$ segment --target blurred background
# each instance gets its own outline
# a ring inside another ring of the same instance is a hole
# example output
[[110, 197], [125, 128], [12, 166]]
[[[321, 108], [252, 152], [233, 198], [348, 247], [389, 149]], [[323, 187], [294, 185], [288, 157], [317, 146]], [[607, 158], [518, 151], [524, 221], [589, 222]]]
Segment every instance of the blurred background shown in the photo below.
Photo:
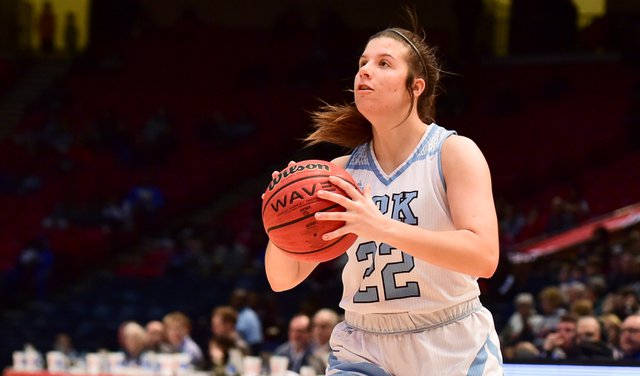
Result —
[[[291, 291], [275, 294], [268, 287], [262, 265], [266, 239], [260, 217], [260, 196], [274, 171], [290, 161], [310, 158], [331, 159], [348, 151], [325, 145], [304, 149], [300, 140], [310, 131], [309, 113], [323, 102], [342, 103], [353, 100], [348, 91], [357, 67], [357, 60], [370, 35], [389, 26], [405, 26], [400, 1], [356, 0], [347, 1], [77, 0], [1, 0], [0, 11], [0, 366], [10, 365], [12, 352], [30, 344], [42, 352], [55, 348], [55, 338], [65, 333], [78, 352], [119, 349], [118, 328], [128, 320], [144, 324], [179, 310], [191, 319], [191, 338], [205, 350], [211, 335], [211, 309], [231, 303], [232, 291], [248, 291], [248, 304], [260, 318], [263, 338], [255, 350], [267, 352], [286, 341], [289, 321], [297, 311], [311, 315], [324, 306], [338, 311], [341, 259], [321, 265], [305, 283]], [[608, 347], [618, 348], [616, 333], [625, 318], [640, 307], [640, 2], [633, 0], [423, 0], [414, 4], [429, 42], [436, 46], [446, 73], [437, 105], [437, 123], [477, 141], [491, 167], [501, 234], [501, 265], [493, 278], [481, 281], [483, 303], [493, 312], [507, 361], [545, 356], [542, 344], [552, 328], [532, 328], [525, 324], [533, 312], [552, 321], [562, 312], [612, 318]], [[557, 305], [549, 312], [539, 299], [550, 290], [558, 293]], [[512, 324], [519, 313], [521, 325]]]

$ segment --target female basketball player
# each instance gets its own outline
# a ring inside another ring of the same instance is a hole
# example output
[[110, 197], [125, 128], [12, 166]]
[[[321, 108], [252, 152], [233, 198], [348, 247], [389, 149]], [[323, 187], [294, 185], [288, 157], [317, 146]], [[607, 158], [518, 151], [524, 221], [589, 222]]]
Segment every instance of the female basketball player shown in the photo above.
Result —
[[[479, 302], [478, 277], [490, 277], [497, 267], [499, 251], [497, 222], [491, 187], [489, 168], [479, 148], [470, 140], [433, 123], [433, 109], [440, 70], [432, 50], [417, 33], [398, 28], [389, 28], [372, 36], [360, 58], [353, 89], [356, 105], [326, 106], [314, 114], [315, 130], [307, 139], [308, 143], [329, 142], [354, 150], [350, 155], [338, 158], [333, 162], [346, 168], [363, 189], [363, 193], [337, 178], [330, 181], [348, 193], [349, 198], [321, 190], [317, 195], [346, 207], [346, 212], [316, 213], [317, 220], [345, 221], [344, 226], [323, 236], [327, 241], [349, 233], [358, 234], [358, 240], [347, 252], [349, 258], [342, 275], [344, 290], [340, 305], [345, 311], [345, 321], [336, 326], [331, 337], [331, 353], [327, 375], [499, 375], [503, 373], [499, 342], [491, 315]], [[305, 279], [318, 264], [293, 260], [270, 242], [267, 248], [265, 263], [267, 278], [275, 291], [291, 289]]]

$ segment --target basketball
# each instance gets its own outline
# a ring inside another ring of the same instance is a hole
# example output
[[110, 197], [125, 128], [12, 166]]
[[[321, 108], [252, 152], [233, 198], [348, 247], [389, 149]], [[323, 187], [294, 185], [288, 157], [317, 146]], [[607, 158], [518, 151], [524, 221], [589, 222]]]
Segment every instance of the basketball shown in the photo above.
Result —
[[355, 234], [347, 234], [341, 237], [327, 241], [322, 239], [322, 235], [337, 229], [343, 225], [343, 221], [316, 221], [314, 215], [317, 212], [345, 211], [343, 207], [330, 201], [318, 198], [317, 192], [321, 190], [329, 191], [347, 196], [344, 191], [329, 182], [329, 176], [337, 176], [358, 188], [356, 183], [348, 172], [333, 163], [321, 160], [304, 160], [291, 165], [278, 173], [270, 182], [264, 194], [262, 205], [262, 217], [264, 228], [273, 243], [292, 257], [304, 261], [322, 262], [331, 260], [343, 254], [355, 241], [357, 237]]

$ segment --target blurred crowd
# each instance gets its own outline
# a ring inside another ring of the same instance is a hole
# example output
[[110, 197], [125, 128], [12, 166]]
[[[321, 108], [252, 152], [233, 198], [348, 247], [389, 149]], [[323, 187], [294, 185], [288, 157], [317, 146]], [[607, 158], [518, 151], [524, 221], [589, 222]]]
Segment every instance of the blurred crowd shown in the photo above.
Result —
[[634, 225], [614, 234], [603, 228], [596, 229], [590, 241], [554, 255], [544, 257], [525, 266], [513, 264], [508, 278], [502, 279], [503, 284], [488, 294], [512, 297], [509, 305], [497, 304], [494, 308], [495, 315], [502, 316], [502, 324], [498, 327], [506, 360], [544, 359], [582, 361], [610, 361], [619, 360], [640, 361], [640, 226]]
[[[286, 340], [269, 344], [265, 340], [262, 318], [248, 303], [249, 291], [242, 289], [235, 289], [232, 294], [228, 305], [215, 306], [211, 311], [209, 326], [210, 332], [204, 337], [201, 332], [199, 338], [205, 337], [206, 341], [198, 344], [192, 336], [192, 319], [182, 311], [172, 311], [157, 320], [142, 322], [127, 320], [119, 324], [117, 332], [117, 348], [101, 348], [98, 352], [123, 354], [120, 366], [130, 369], [154, 371], [153, 359], [159, 354], [187, 354], [191, 370], [210, 372], [214, 375], [239, 375], [243, 368], [243, 359], [247, 357], [258, 357], [263, 359], [263, 367], [268, 367], [268, 359], [273, 356], [286, 358], [289, 370], [299, 373], [303, 367], [312, 368], [316, 374], [323, 374], [327, 366], [330, 351], [329, 340], [333, 328], [342, 318], [333, 308], [321, 308], [311, 314], [303, 313], [295, 313], [288, 321]], [[62, 353], [67, 359], [67, 369], [75, 369], [87, 367], [85, 357], [88, 352], [75, 347], [73, 340], [68, 333], [58, 333], [50, 349]]]

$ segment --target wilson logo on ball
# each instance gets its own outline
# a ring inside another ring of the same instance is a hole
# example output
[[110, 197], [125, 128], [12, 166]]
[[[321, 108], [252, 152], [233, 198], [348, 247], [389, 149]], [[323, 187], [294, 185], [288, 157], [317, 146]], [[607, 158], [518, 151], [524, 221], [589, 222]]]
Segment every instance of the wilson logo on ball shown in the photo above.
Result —
[[334, 231], [344, 225], [344, 221], [316, 221], [315, 212], [333, 212], [344, 211], [345, 208], [331, 201], [319, 198], [317, 192], [321, 190], [329, 191], [348, 197], [347, 193], [329, 181], [329, 177], [334, 176], [346, 182], [358, 190], [357, 184], [348, 172], [342, 168], [330, 162], [319, 160], [306, 160], [291, 165], [279, 172], [270, 182], [263, 196], [262, 209], [263, 226], [271, 241], [288, 255], [299, 260], [318, 262], [327, 261], [337, 257], [346, 251], [355, 241], [357, 236], [351, 233], [328, 241], [322, 240], [322, 235]]
[[307, 170], [318, 170], [331, 171], [331, 167], [327, 164], [317, 163], [308, 163], [303, 165], [299, 164], [293, 165], [285, 169], [278, 174], [270, 183], [267, 190], [272, 190], [281, 180], [286, 178], [293, 174]]

